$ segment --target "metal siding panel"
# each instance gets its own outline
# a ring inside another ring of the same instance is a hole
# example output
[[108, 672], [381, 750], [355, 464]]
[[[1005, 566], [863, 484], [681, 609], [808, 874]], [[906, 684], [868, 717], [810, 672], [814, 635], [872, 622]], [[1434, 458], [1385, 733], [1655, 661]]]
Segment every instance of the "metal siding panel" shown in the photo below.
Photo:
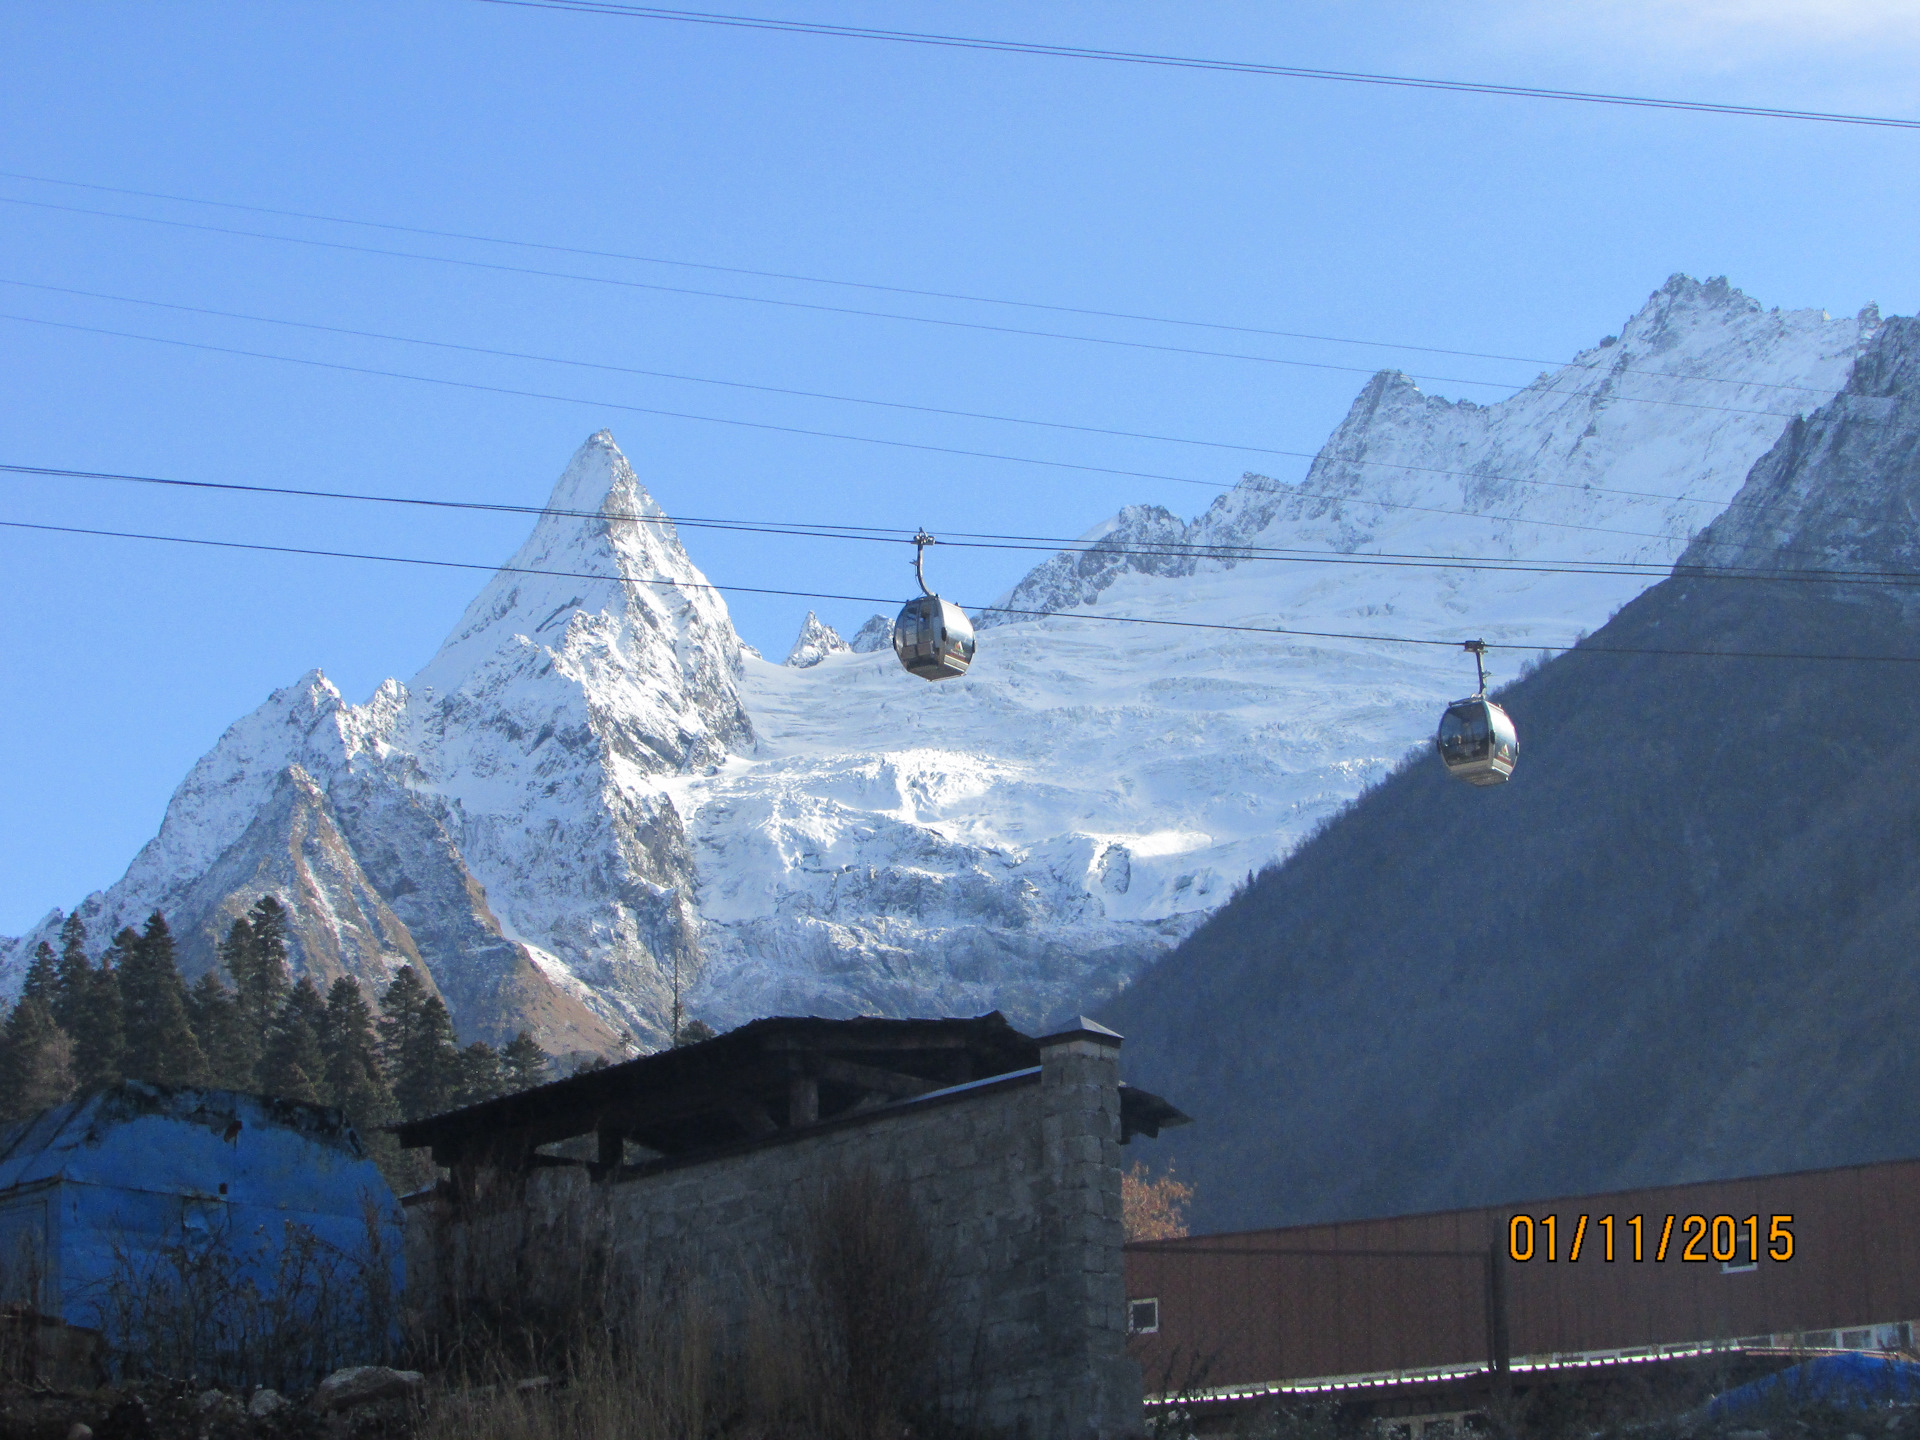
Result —
[[[1483, 1243], [1505, 1244], [1505, 1218], [1514, 1212], [1562, 1216], [1559, 1260], [1507, 1266], [1513, 1352], [1593, 1350], [1920, 1319], [1920, 1161], [1670, 1187], [1503, 1207], [1211, 1237], [1217, 1245], [1477, 1251]], [[1473, 1260], [1275, 1257], [1240, 1260], [1145, 1252], [1129, 1254], [1129, 1294], [1140, 1293], [1133, 1277], [1151, 1274], [1163, 1298], [1163, 1344], [1212, 1338], [1223, 1358], [1212, 1384], [1361, 1372], [1485, 1357], [1484, 1268]], [[1679, 1217], [1758, 1214], [1763, 1257], [1755, 1273], [1725, 1275], [1714, 1260], [1683, 1262]], [[1601, 1233], [1591, 1225], [1581, 1261], [1566, 1259], [1576, 1216], [1615, 1215], [1617, 1260], [1601, 1259]], [[1783, 1265], [1764, 1258], [1769, 1216], [1795, 1214], [1796, 1258]], [[1645, 1215], [1647, 1259], [1633, 1263], [1627, 1216]], [[1672, 1250], [1664, 1264], [1652, 1259], [1665, 1215], [1677, 1216]]]

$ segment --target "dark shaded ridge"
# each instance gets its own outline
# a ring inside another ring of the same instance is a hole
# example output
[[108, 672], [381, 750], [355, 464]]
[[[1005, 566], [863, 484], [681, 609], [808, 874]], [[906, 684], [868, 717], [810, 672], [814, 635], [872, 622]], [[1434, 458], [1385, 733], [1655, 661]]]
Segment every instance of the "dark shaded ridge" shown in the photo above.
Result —
[[[1912, 666], [1617, 655], [1574, 650], [1503, 694], [1524, 743], [1514, 783], [1480, 792], [1456, 783], [1422, 752], [1284, 863], [1266, 872], [1100, 1016], [1129, 1037], [1123, 1057], [1131, 1080], [1176, 1098], [1197, 1122], [1165, 1142], [1198, 1191], [1194, 1219], [1201, 1230], [1293, 1224], [1880, 1160], [1920, 1152], [1920, 794], [1920, 676]], [[1909, 553], [1920, 478], [1920, 326], [1893, 320], [1861, 363], [1853, 392], [1787, 433], [1743, 489], [1795, 500], [1798, 512], [1772, 521], [1777, 536], [1883, 564]], [[1920, 645], [1920, 615], [1897, 596], [1798, 583], [1715, 586], [1674, 578], [1644, 594], [1592, 638], [1595, 646], [1912, 655]], [[1862, 393], [1879, 396], [1872, 427], [1856, 425]], [[1860, 525], [1863, 503], [1886, 518]]]
[[[1837, 690], [1831, 665], [1669, 660], [1574, 653], [1511, 689], [1504, 698], [1526, 744], [1514, 784], [1473, 792], [1423, 754], [1218, 914], [1101, 1016], [1125, 1034], [1128, 1078], [1176, 1098], [1197, 1123], [1166, 1142], [1197, 1189], [1196, 1220], [1205, 1229], [1290, 1224], [1883, 1159], [1920, 1153], [1920, 971], [1913, 962], [1920, 917], [1920, 674], [1892, 665]], [[1920, 629], [1891, 602], [1780, 586], [1739, 595], [1669, 581], [1627, 608], [1602, 634], [1612, 644], [1780, 643], [1863, 651], [1920, 643]]]

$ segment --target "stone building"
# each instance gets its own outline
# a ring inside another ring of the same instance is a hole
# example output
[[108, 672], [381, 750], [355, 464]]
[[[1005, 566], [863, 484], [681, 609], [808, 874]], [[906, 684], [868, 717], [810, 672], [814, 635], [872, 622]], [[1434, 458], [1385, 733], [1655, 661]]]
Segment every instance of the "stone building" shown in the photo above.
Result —
[[836, 1182], [880, 1186], [925, 1242], [931, 1365], [922, 1397], [980, 1430], [1077, 1440], [1135, 1435], [1142, 1427], [1140, 1367], [1128, 1350], [1122, 1258], [1121, 1146], [1186, 1118], [1165, 1101], [1119, 1081], [1120, 1036], [1084, 1019], [1058, 1034], [1029, 1038], [996, 1014], [961, 1020], [771, 1018], [723, 1035], [398, 1128], [404, 1146], [429, 1147], [449, 1179], [408, 1201], [409, 1300], [427, 1331], [448, 1333], [488, 1306], [538, 1288], [594, 1250], [590, 1268], [631, 1289], [701, 1294], [728, 1345], [746, 1346], [756, 1304], [801, 1320], [822, 1301], [798, 1257]]

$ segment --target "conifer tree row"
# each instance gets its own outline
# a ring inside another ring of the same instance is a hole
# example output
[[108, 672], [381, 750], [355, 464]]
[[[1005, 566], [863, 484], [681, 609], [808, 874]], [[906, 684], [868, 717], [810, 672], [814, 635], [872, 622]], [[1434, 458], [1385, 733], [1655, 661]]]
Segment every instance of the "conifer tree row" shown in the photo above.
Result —
[[405, 1154], [383, 1127], [544, 1083], [551, 1061], [525, 1030], [498, 1051], [479, 1040], [462, 1049], [444, 1003], [418, 968], [403, 965], [374, 1008], [351, 975], [335, 978], [323, 997], [310, 977], [292, 978], [287, 910], [269, 894], [232, 922], [218, 949], [218, 964], [188, 989], [180, 974], [172, 933], [158, 911], [138, 933], [129, 927], [116, 934], [96, 961], [88, 959], [86, 927], [76, 913], [63, 921], [57, 951], [44, 941], [35, 948], [18, 1001], [0, 1028], [0, 1120], [23, 1120], [52, 1105], [130, 1078], [174, 1085], [209, 1085], [340, 1107], [395, 1186], [413, 1186], [431, 1174], [424, 1157]]

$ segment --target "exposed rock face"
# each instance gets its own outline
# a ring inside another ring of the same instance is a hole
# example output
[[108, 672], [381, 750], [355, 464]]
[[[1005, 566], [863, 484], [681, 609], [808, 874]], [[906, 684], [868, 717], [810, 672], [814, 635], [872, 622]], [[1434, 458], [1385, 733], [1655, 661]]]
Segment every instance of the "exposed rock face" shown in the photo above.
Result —
[[687, 849], [668, 783], [752, 743], [735, 682], [742, 651], [723, 606], [682, 552], [676, 535], [604, 432], [575, 455], [529, 540], [475, 600], [434, 659], [406, 687], [388, 680], [365, 706], [350, 706], [317, 670], [274, 696], [225, 734], [176, 792], [161, 830], [112, 890], [89, 898], [81, 913], [97, 937], [161, 908], [172, 918], [189, 974], [209, 967], [228, 923], [263, 893], [276, 893], [291, 909], [297, 964], [323, 982], [348, 972], [377, 994], [401, 964], [424, 963], [465, 1035], [503, 1040], [524, 1024], [554, 1052], [612, 1049], [665, 1010], [676, 963], [690, 967], [697, 952]]
[[823, 622], [810, 610], [784, 663], [790, 667], [798, 669], [810, 668], [831, 655], [849, 653], [851, 648], [832, 627]]
[[[1130, 507], [1025, 578], [994, 617], [968, 675], [931, 686], [903, 674], [890, 652], [890, 619], [875, 615], [846, 646], [812, 616], [786, 666], [753, 655], [609, 435], [592, 436], [555, 487], [550, 509], [417, 676], [350, 706], [316, 670], [237, 723], [180, 785], [161, 830], [116, 885], [82, 907], [96, 938], [162, 907], [183, 939], [189, 971], [206, 967], [230, 918], [268, 890], [290, 904], [301, 965], [382, 988], [399, 964], [425, 963], [467, 1037], [503, 1038], [526, 1022], [551, 1050], [662, 1040], [675, 997], [717, 1026], [768, 1013], [974, 1013], [995, 1007], [1032, 1026], [1112, 992], [1392, 765], [1470, 681], [1456, 650], [1366, 643], [1370, 633], [1545, 647], [1597, 626], [1649, 582], [1618, 562], [1670, 563], [1791, 419], [1830, 398], [1877, 319], [1765, 310], [1733, 289], [1676, 277], [1610, 342], [1496, 406], [1440, 401], [1393, 373], [1374, 377], [1300, 485], [1249, 476], [1190, 524], [1157, 507]], [[1499, 574], [1447, 567], [1446, 555], [1505, 556], [1527, 568]], [[5, 957], [14, 985], [47, 921]], [[1106, 615], [1178, 620], [1184, 629], [1112, 623]]]
[[891, 649], [894, 619], [877, 613], [865, 622], [849, 643], [849, 648], [855, 652], [864, 654]]

